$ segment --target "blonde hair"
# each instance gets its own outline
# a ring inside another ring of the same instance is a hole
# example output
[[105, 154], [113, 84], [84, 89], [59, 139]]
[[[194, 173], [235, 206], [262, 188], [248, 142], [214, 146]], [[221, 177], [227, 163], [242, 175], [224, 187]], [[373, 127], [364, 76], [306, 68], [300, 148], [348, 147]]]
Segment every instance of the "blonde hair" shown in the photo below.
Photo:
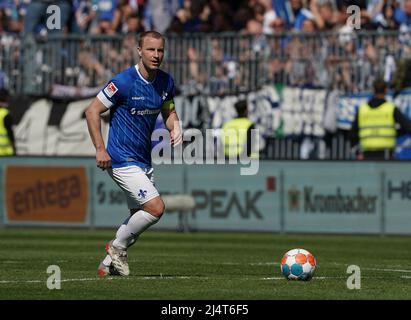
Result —
[[138, 42], [138, 46], [141, 48], [143, 44], [144, 38], [149, 37], [151, 37], [157, 39], [162, 39], [164, 43], [165, 41], [165, 40], [164, 36], [160, 33], [156, 31], [150, 30], [152, 31], [146, 31], [140, 34]]

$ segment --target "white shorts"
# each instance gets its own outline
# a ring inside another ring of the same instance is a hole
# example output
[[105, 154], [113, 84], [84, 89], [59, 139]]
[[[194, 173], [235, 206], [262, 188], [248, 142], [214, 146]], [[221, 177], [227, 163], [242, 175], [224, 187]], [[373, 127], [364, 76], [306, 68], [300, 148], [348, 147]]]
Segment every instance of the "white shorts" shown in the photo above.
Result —
[[149, 169], [143, 169], [137, 166], [127, 166], [129, 167], [115, 168], [111, 168], [107, 170], [111, 177], [124, 192], [126, 196], [128, 208], [131, 209], [141, 209], [143, 204], [160, 195], [154, 184], [153, 168]]

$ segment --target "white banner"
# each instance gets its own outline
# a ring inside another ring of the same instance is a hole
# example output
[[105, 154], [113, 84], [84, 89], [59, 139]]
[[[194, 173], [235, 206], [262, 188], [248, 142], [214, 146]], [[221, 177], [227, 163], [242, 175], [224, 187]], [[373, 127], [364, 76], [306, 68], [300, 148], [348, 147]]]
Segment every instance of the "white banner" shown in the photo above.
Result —
[[[243, 95], [234, 96], [214, 97], [202, 95], [187, 96], [181, 95], [175, 97], [176, 109], [182, 122], [184, 129], [192, 128], [205, 129], [209, 128], [220, 129], [225, 122], [237, 116], [234, 105], [239, 99], [245, 98], [249, 103], [249, 117], [254, 123], [260, 134], [263, 148], [265, 137], [274, 137], [277, 131], [279, 135], [304, 135], [320, 137], [324, 135], [324, 127], [323, 123], [327, 92], [323, 90], [292, 88], [284, 88], [282, 101], [276, 89], [271, 86], [266, 86], [260, 90]], [[11, 106], [12, 113], [20, 114], [16, 118], [14, 128], [18, 155], [61, 155], [94, 156], [94, 148], [90, 139], [84, 114], [92, 99], [84, 99], [70, 102], [54, 101], [47, 99], [34, 100], [27, 108], [26, 102], [19, 103], [17, 98], [17, 104]], [[102, 123], [102, 136], [107, 137], [109, 127], [107, 117]]]

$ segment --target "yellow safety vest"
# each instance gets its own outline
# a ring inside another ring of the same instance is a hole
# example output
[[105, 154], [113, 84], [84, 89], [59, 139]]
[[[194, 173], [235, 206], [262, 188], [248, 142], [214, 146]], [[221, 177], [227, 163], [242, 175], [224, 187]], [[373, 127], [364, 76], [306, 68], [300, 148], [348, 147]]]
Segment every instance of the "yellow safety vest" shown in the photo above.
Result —
[[360, 106], [358, 120], [360, 145], [363, 151], [374, 151], [394, 148], [396, 144], [396, 135], [397, 135], [395, 127], [394, 111], [395, 107], [393, 103], [389, 102], [385, 102], [385, 103], [375, 108], [371, 108], [367, 103]]
[[[236, 118], [225, 123], [222, 128], [222, 141], [224, 148], [224, 154], [227, 156], [239, 156], [246, 153], [245, 152], [247, 144], [247, 130], [251, 127], [253, 123], [247, 118]], [[258, 154], [252, 150], [250, 157], [253, 158], [257, 158]]]
[[13, 155], [14, 153], [13, 147], [10, 140], [8, 135], [7, 130], [4, 124], [4, 119], [9, 113], [8, 109], [2, 108], [0, 106], [0, 156], [4, 156]]

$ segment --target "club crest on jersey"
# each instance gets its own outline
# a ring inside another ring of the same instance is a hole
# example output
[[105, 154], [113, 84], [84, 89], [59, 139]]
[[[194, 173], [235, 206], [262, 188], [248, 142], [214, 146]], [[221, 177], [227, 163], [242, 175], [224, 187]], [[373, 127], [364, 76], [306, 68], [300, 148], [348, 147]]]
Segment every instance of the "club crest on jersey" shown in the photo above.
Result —
[[145, 190], [139, 189], [138, 197], [143, 198], [147, 197], [146, 196], [147, 190]]
[[118, 89], [113, 82], [110, 82], [106, 87], [104, 90], [104, 91], [108, 97], [112, 97], [118, 90]]

